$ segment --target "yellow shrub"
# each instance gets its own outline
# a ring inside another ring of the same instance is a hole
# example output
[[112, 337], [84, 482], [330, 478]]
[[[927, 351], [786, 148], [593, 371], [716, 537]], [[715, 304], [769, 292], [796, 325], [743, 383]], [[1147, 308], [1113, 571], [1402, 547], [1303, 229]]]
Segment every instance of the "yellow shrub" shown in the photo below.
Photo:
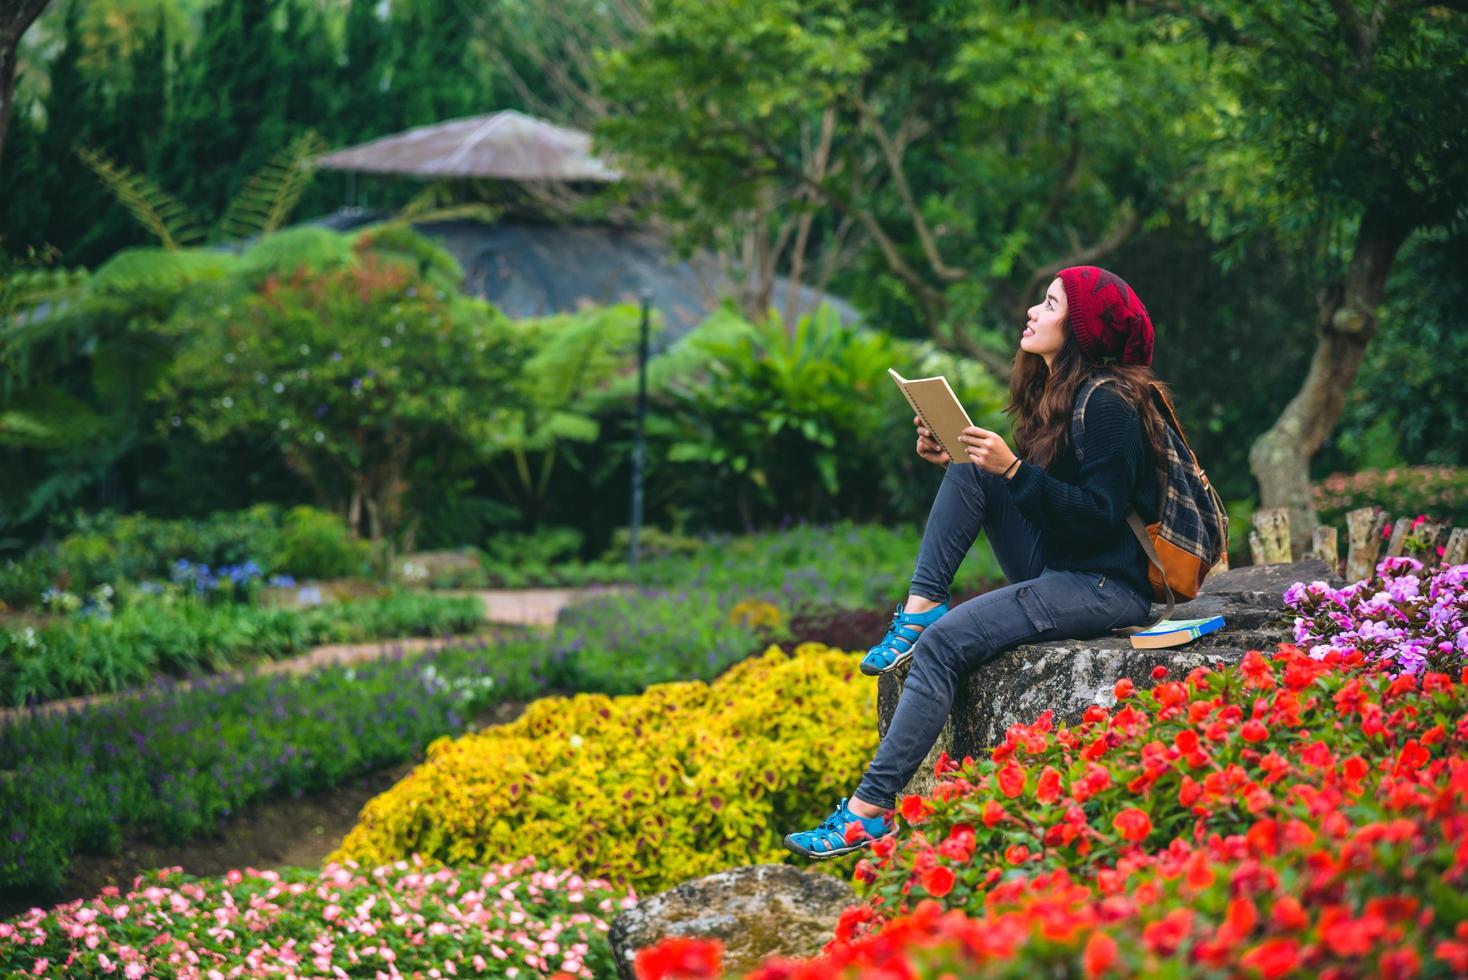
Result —
[[592, 694], [537, 700], [516, 722], [454, 739], [439, 739], [429, 747], [426, 760], [395, 787], [366, 804], [359, 821], [331, 859], [381, 865], [416, 852], [454, 864], [497, 863], [533, 854], [545, 863], [632, 885], [642, 894], [735, 865], [784, 861], [783, 833], [814, 825], [853, 786], [876, 746], [875, 683], [859, 674], [855, 657], [817, 644], [803, 644], [789, 658], [777, 647], [734, 667], [712, 683], [685, 682], [656, 685], [640, 695], [614, 698]]
[[779, 608], [770, 603], [759, 600], [742, 600], [731, 609], [729, 619], [732, 624], [738, 625], [742, 624], [755, 629], [767, 628], [778, 629], [783, 625], [783, 616]]

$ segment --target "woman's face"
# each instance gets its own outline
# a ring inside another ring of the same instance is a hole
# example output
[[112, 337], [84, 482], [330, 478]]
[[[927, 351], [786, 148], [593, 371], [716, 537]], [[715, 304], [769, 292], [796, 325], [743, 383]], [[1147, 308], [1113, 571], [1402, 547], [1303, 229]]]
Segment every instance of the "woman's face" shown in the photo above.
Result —
[[1028, 319], [1020, 343], [1021, 350], [1043, 356], [1048, 366], [1062, 347], [1068, 334], [1067, 301], [1061, 280], [1057, 277], [1049, 285], [1043, 300], [1028, 310]]

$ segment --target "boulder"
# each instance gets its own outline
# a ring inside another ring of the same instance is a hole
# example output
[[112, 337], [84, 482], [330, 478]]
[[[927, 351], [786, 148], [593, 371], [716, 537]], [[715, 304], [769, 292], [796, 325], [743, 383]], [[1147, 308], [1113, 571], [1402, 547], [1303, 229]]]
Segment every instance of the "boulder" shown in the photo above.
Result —
[[850, 884], [826, 874], [807, 872], [785, 865], [757, 865], [736, 868], [683, 883], [643, 901], [618, 916], [610, 926], [609, 939], [621, 978], [632, 980], [635, 952], [672, 936], [721, 940], [724, 945], [723, 963], [726, 974], [736, 976], [754, 968], [767, 956], [808, 957], [818, 954], [833, 936], [841, 911], [858, 900]]
[[[1125, 676], [1141, 687], [1152, 686], [1151, 670], [1159, 664], [1168, 668], [1169, 676], [1177, 679], [1196, 667], [1237, 663], [1249, 649], [1267, 650], [1292, 638], [1291, 619], [1281, 599], [1283, 591], [1296, 581], [1334, 580], [1323, 560], [1240, 568], [1211, 575], [1196, 600], [1176, 606], [1172, 619], [1199, 618], [1222, 613], [1226, 627], [1182, 647], [1136, 650], [1125, 637], [1057, 641], [1016, 647], [997, 656], [960, 682], [950, 717], [927, 759], [907, 787], [905, 792], [927, 794], [933, 787], [933, 769], [941, 751], [953, 758], [978, 757], [1001, 740], [1011, 723], [1032, 721], [1048, 708], [1054, 711], [1056, 722], [1076, 723], [1090, 704], [1114, 705], [1113, 684]], [[880, 677], [878, 692], [878, 731], [885, 736], [909, 669], [906, 665]], [[1164, 607], [1153, 606], [1153, 617], [1160, 616]]]

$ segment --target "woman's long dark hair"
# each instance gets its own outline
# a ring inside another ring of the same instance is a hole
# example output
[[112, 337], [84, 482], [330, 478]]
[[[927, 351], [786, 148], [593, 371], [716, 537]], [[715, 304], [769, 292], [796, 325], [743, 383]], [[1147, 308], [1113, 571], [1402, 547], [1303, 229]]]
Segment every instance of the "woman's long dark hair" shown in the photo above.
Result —
[[1108, 373], [1115, 377], [1117, 389], [1137, 410], [1143, 429], [1144, 442], [1152, 452], [1152, 457], [1159, 470], [1165, 465], [1166, 436], [1162, 414], [1149, 390], [1154, 384], [1170, 399], [1170, 393], [1147, 366], [1097, 363], [1087, 360], [1068, 329], [1065, 341], [1049, 368], [1042, 356], [1022, 350], [1017, 352], [1011, 376], [1010, 401], [1005, 410], [1011, 416], [1017, 452], [1027, 463], [1048, 469], [1068, 440], [1076, 393], [1087, 378], [1096, 373]]

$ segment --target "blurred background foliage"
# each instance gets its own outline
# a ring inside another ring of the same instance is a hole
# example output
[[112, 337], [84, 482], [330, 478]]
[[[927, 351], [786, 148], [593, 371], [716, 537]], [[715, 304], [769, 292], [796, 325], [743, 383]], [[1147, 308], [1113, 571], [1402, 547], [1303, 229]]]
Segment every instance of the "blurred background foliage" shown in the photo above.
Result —
[[[333, 148], [455, 117], [512, 107], [593, 129], [608, 150], [676, 168], [676, 183], [642, 169], [661, 196], [653, 214], [681, 245], [739, 245], [785, 221], [835, 260], [824, 284], [863, 312], [862, 330], [817, 310], [786, 323], [725, 307], [653, 361], [647, 519], [675, 531], [769, 527], [800, 520], [913, 521], [924, 516], [938, 472], [913, 456], [908, 409], [883, 374], [948, 374], [978, 422], [1004, 431], [1005, 375], [1024, 316], [1056, 259], [1094, 260], [1121, 271], [1145, 299], [1158, 330], [1156, 371], [1178, 391], [1181, 417], [1216, 485], [1243, 509], [1257, 493], [1247, 451], [1299, 388], [1316, 345], [1311, 326], [1355, 227], [1346, 191], [1390, 192], [1372, 155], [1345, 140], [1322, 148], [1289, 128], [1253, 131], [1245, 98], [1314, 113], [1329, 94], [1230, 54], [1228, 30], [1255, 15], [1233, 3], [1188, 23], [1151, 3], [659, 2], [536, 4], [482, 0], [56, 0], [23, 42], [16, 105], [0, 166], [0, 317], [0, 536], [13, 551], [63, 531], [77, 509], [191, 518], [259, 503], [323, 506], [363, 537], [434, 549], [554, 527], [576, 528], [583, 557], [601, 556], [626, 520], [635, 395], [636, 310], [614, 307], [515, 323], [460, 291], [462, 272], [436, 245], [400, 224], [346, 236], [316, 228], [271, 229], [244, 245], [219, 222], [261, 171], [311, 134]], [[1312, 462], [1312, 473], [1468, 463], [1465, 189], [1423, 155], [1419, 183], [1440, 190], [1433, 227], [1411, 236], [1395, 263], [1375, 338], [1334, 433]], [[210, 230], [206, 245], [167, 249], [78, 154], [87, 147], [165, 191]], [[353, 204], [402, 205], [420, 189], [409, 182], [321, 172], [299, 191], [297, 220]], [[1389, 39], [1394, 53], [1445, 45], [1458, 13], [1433, 5]], [[1410, 88], [1414, 62], [1393, 53], [1381, 83]], [[1324, 30], [1326, 4], [1297, 0], [1301, 30]], [[825, 146], [821, 194], [846, 194], [837, 208], [801, 180]], [[1350, 134], [1362, 101], [1338, 92], [1337, 131]], [[609, 188], [611, 200], [647, 188]]]

